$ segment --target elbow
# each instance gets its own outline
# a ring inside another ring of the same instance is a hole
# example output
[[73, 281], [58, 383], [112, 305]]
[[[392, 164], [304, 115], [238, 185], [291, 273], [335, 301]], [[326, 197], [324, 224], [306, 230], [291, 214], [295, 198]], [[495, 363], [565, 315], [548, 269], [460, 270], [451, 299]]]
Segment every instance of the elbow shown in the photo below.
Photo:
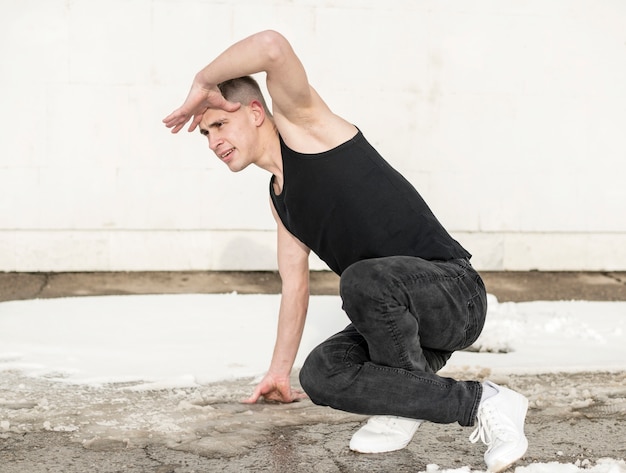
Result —
[[306, 299], [308, 302], [308, 298], [310, 295], [310, 285], [308, 268], [304, 269], [297, 271], [292, 270], [287, 272], [283, 271], [279, 271], [281, 282], [281, 293], [284, 295], [289, 295], [297, 299]]
[[268, 61], [273, 62], [280, 62], [291, 49], [290, 44], [284, 36], [276, 31], [272, 30], [266, 30], [257, 34], [255, 38], [259, 41], [261, 49], [266, 56]]
[[310, 289], [309, 280], [308, 276], [300, 278], [296, 281], [291, 278], [286, 278], [281, 276], [281, 294], [289, 294], [299, 299], [307, 299], [310, 295]]

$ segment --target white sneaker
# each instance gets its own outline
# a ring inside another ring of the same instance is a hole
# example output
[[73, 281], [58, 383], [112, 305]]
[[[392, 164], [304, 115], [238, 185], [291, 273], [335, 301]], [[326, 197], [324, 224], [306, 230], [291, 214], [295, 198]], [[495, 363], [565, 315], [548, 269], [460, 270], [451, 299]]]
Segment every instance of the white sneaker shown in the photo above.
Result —
[[422, 421], [414, 419], [392, 416], [374, 416], [369, 419], [367, 423], [356, 432], [352, 437], [349, 445], [350, 449], [362, 453], [380, 453], [394, 451], [406, 447], [412, 438]]
[[487, 381], [487, 383], [497, 390], [497, 394], [481, 402], [478, 409], [477, 418], [478, 425], [470, 437], [470, 442], [475, 443], [480, 439], [489, 447], [483, 456], [490, 472], [501, 472], [523, 456], [528, 447], [528, 442], [524, 432], [524, 423], [529, 401], [520, 394], [507, 388], [501, 387]]

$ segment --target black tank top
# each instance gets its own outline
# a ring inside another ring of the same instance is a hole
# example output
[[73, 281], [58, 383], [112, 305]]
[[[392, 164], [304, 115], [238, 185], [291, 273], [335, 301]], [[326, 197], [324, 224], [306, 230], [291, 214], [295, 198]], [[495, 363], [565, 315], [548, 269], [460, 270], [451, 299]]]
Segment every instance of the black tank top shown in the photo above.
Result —
[[351, 264], [364, 259], [399, 255], [420, 257], [429, 260], [447, 260], [472, 256], [448, 234], [417, 191], [404, 177], [388, 164], [359, 131], [353, 138], [333, 149], [319, 154], [302, 154], [289, 149], [281, 139], [284, 181], [281, 194], [276, 195], [273, 187], [274, 175], [270, 182], [270, 194], [279, 217], [288, 230], [315, 253], [335, 272], [340, 275]]

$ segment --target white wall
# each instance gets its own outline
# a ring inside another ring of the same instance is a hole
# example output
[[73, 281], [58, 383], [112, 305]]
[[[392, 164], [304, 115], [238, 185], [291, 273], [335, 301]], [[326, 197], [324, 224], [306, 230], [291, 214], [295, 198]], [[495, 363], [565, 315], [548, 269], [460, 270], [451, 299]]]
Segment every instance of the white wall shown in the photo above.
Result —
[[620, 0], [451, 0], [443, 2], [436, 0], [291, 0], [0, 0], [0, 271], [275, 269], [274, 226], [268, 207], [268, 175], [253, 168], [233, 175], [211, 155], [199, 134], [172, 136], [159, 121], [184, 100], [194, 73], [234, 41], [261, 29], [276, 28], [289, 38], [307, 68], [311, 81], [333, 109], [358, 125], [385, 156], [415, 184], [450, 231], [474, 254], [475, 265], [482, 269], [624, 270], [626, 265], [626, 4]]

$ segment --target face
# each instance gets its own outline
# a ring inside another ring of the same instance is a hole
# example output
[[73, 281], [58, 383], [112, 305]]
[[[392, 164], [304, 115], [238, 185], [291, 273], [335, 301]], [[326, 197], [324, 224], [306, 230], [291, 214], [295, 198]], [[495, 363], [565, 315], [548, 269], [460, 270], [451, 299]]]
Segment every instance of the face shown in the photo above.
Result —
[[221, 161], [225, 163], [231, 171], [236, 172], [243, 170], [254, 161], [256, 129], [253, 110], [249, 107], [242, 107], [234, 112], [228, 112], [218, 109], [208, 109], [204, 114], [200, 126], [201, 133], [208, 138], [209, 147]]

